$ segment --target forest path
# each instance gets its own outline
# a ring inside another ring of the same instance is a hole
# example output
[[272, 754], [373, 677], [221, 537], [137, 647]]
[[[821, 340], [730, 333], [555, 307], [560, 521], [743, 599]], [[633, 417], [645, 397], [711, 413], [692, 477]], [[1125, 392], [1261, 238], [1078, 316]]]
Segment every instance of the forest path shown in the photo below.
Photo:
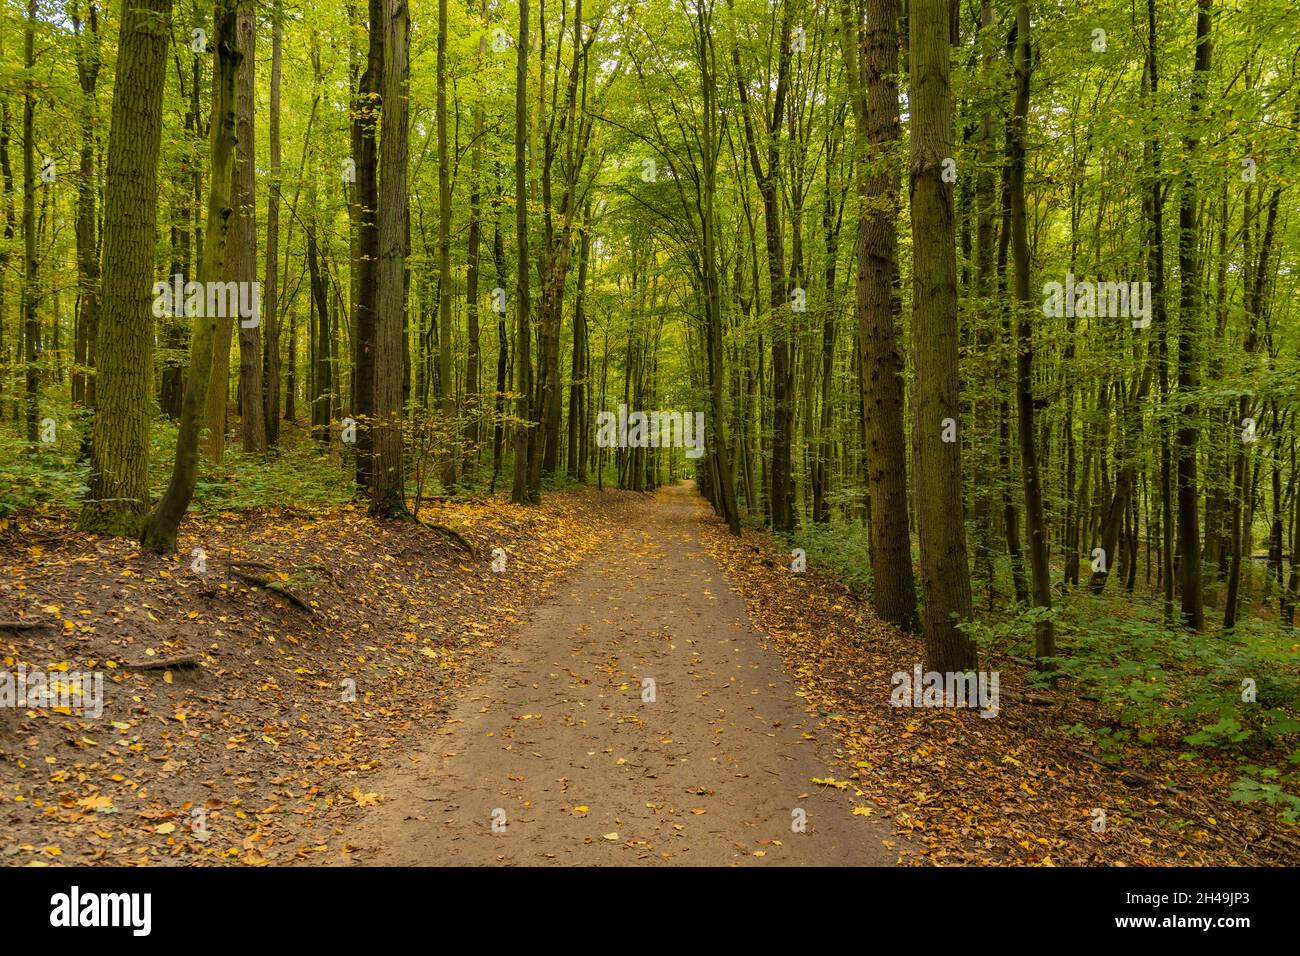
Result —
[[[646, 497], [641, 513], [590, 554], [530, 621], [506, 639], [473, 682], [451, 704], [444, 724], [413, 739], [410, 756], [369, 784], [385, 798], [348, 836], [351, 863], [362, 865], [623, 864], [714, 865], [761, 863], [792, 865], [891, 865], [895, 856], [881, 845], [889, 827], [876, 819], [853, 816], [845, 793], [810, 782], [830, 774], [803, 730], [816, 731], [816, 721], [803, 709], [778, 654], [749, 622], [744, 604], [698, 541], [703, 504], [688, 484]], [[654, 680], [654, 701], [642, 700], [645, 678]], [[793, 832], [798, 809], [807, 817], [804, 832]]]

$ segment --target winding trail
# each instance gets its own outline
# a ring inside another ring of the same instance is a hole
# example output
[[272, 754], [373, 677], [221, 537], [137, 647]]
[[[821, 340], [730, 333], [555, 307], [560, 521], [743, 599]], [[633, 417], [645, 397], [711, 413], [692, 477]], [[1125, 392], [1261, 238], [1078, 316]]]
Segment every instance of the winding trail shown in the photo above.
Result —
[[[891, 865], [895, 856], [882, 845], [889, 828], [875, 818], [854, 816], [845, 793], [810, 782], [829, 775], [813, 741], [802, 736], [818, 727], [802, 707], [778, 654], [750, 624], [744, 605], [698, 540], [705, 506], [687, 483], [647, 497], [636, 513], [608, 542], [588, 555], [548, 603], [505, 640], [472, 684], [452, 702], [444, 725], [413, 742], [411, 756], [370, 783], [385, 799], [348, 835], [357, 865], [733, 865]], [[800, 812], [807, 818], [803, 833], [793, 829]]]

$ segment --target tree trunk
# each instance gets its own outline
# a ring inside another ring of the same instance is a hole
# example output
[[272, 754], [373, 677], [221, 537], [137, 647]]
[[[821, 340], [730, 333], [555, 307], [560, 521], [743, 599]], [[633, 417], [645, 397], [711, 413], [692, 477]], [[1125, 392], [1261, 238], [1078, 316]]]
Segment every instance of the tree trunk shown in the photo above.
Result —
[[[210, 41], [216, 52], [216, 64], [213, 74], [212, 113], [209, 125], [209, 151], [210, 177], [203, 250], [198, 269], [198, 281], [205, 284], [221, 279], [228, 230], [233, 213], [232, 200], [236, 132], [235, 103], [236, 76], [241, 54], [237, 46], [237, 0], [218, 0], [214, 18], [214, 35]], [[157, 554], [175, 551], [177, 531], [193, 495], [197, 477], [200, 432], [202, 427], [217, 338], [218, 319], [213, 315], [195, 316], [190, 351], [190, 363], [177, 438], [176, 455], [167, 489], [150, 514], [142, 535], [142, 547]]]
[[[781, 128], [785, 120], [785, 106], [790, 83], [792, 8], [785, 4], [777, 35], [779, 46], [777, 75], [770, 116], [764, 116], [767, 153], [765, 169], [751, 112], [749, 90], [742, 72], [739, 48], [733, 45], [732, 56], [740, 100], [747, 151], [763, 204], [769, 281], [769, 312], [777, 324], [772, 336], [772, 461], [770, 490], [772, 527], [779, 531], [792, 531], [795, 526], [793, 459], [793, 401], [794, 391], [791, 331], [784, 261], [784, 238], [780, 214], [782, 199], [779, 181]], [[768, 100], [765, 94], [760, 101], [765, 106]]]
[[[1268, 279], [1281, 187], [1276, 187], [1270, 198], [1266, 223], [1260, 247], [1258, 264], [1254, 263], [1250, 240], [1252, 211], [1249, 188], [1244, 208], [1243, 247], [1244, 277], [1244, 314], [1246, 326], [1243, 347], [1246, 358], [1246, 374], [1256, 373], [1255, 358], [1259, 345], [1258, 325]], [[1243, 559], [1250, 547], [1250, 521], [1243, 518], [1243, 512], [1254, 513], [1248, 504], [1250, 484], [1249, 479], [1248, 444], [1239, 438], [1234, 462], [1230, 546], [1231, 556], [1224, 613], [1224, 629], [1235, 627], [1240, 600], [1240, 588]], [[1243, 395], [1239, 398], [1233, 432], [1240, 436], [1252, 409], [1251, 395]]]
[[[1017, 309], [1017, 417], [1026, 518], [1029, 535], [1031, 584], [1034, 606], [1048, 613], [1051, 608], [1051, 585], [1045, 536], [1043, 501], [1034, 428], [1033, 383], [1033, 347], [1032, 332], [1035, 310], [1030, 290], [1030, 256], [1027, 237], [1025, 187], [1025, 146], [1032, 67], [1028, 0], [1018, 0], [1016, 7], [1016, 31], [1013, 61], [1016, 81], [1014, 108], [1008, 128], [1009, 178], [1013, 256], [1015, 265], [1015, 298]], [[1035, 655], [1040, 669], [1051, 669], [1055, 648], [1054, 628], [1050, 617], [1045, 613], [1035, 620]]]
[[857, 128], [857, 186], [860, 204], [856, 248], [857, 267], [856, 294], [858, 364], [868, 493], [874, 518], [870, 531], [874, 607], [884, 620], [908, 631], [916, 628], [918, 619], [908, 520], [903, 365], [894, 318], [901, 301], [894, 281], [898, 180], [892, 171], [899, 135], [899, 113], [897, 85], [897, 0], [869, 0], [866, 35], [859, 36], [850, 0], [841, 0], [840, 12]]
[[516, 74], [515, 159], [515, 189], [517, 256], [517, 291], [516, 366], [519, 400], [514, 447], [514, 475], [511, 498], [514, 503], [521, 504], [535, 500], [529, 488], [529, 468], [530, 450], [536, 435], [531, 408], [533, 389], [531, 348], [527, 200], [526, 140], [528, 125], [527, 94], [529, 37], [528, 0], [520, 0]]
[[152, 286], [157, 210], [157, 183], [162, 125], [162, 103], [170, 33], [158, 25], [171, 18], [171, 0], [142, 0], [139, 6], [127, 4], [120, 32], [107, 160], [103, 236], [104, 261], [110, 265], [103, 280], [103, 311], [98, 323], [96, 411], [92, 435], [89, 491], [78, 522], [82, 530], [129, 536], [138, 535], [150, 502], [148, 475], [152, 388], [153, 317], [144, 291]]
[[94, 368], [99, 308], [99, 249], [96, 239], [96, 196], [94, 161], [95, 133], [94, 98], [101, 61], [97, 6], [90, 2], [84, 25], [79, 19], [79, 4], [73, 4], [73, 23], [77, 36], [77, 75], [82, 94], [81, 113], [81, 140], [77, 185], [76, 242], [79, 303], [74, 343], [75, 367], [72, 376], [72, 399], [74, 404], [91, 405], [93, 401], [90, 370]]
[[407, 514], [404, 493], [402, 413], [401, 405], [405, 343], [402, 333], [402, 319], [405, 309], [405, 266], [408, 140], [408, 87], [409, 15], [406, 0], [386, 0], [383, 24], [384, 54], [382, 94], [384, 106], [384, 120], [379, 159], [380, 191], [378, 209], [379, 242], [378, 311], [375, 343], [375, 410], [373, 436], [374, 477], [369, 512], [374, 517], [398, 517]]
[[[1179, 213], [1180, 326], [1179, 335], [1178, 386], [1181, 393], [1194, 393], [1200, 386], [1199, 354], [1202, 319], [1200, 264], [1197, 248], [1198, 192], [1192, 168], [1200, 137], [1199, 122], [1211, 60], [1210, 25], [1212, 0], [1197, 0], [1195, 67], [1189, 102], [1189, 132], [1184, 138], [1184, 164]], [[1197, 462], [1198, 426], [1195, 403], [1189, 402], [1182, 410], [1176, 437], [1178, 493], [1178, 535], [1181, 558], [1179, 566], [1182, 622], [1196, 632], [1204, 627]]]
[[591, 241], [591, 211], [589, 203], [584, 210], [584, 218], [580, 239], [576, 300], [574, 317], [569, 400], [567, 455], [567, 474], [571, 480], [585, 481], [585, 457], [581, 452], [587, 437], [584, 429], [583, 412], [588, 373], [585, 363], [587, 352], [587, 322], [585, 308], [585, 297]]
[[[22, 291], [22, 320], [24, 380], [24, 411], [26, 440], [34, 447], [40, 435], [38, 425], [40, 380], [38, 362], [40, 335], [38, 307], [39, 295], [35, 197], [36, 193], [34, 123], [36, 107], [34, 38], [37, 15], [37, 0], [28, 0], [25, 34], [25, 78], [23, 82], [23, 208], [24, 263]], [[128, 459], [121, 464], [124, 469], [138, 470], [139, 464]], [[136, 335], [129, 344], [140, 345], [143, 337], [136, 328]], [[146, 387], [142, 401], [147, 402], [148, 391]], [[145, 445], [147, 451], [147, 420], [145, 430]], [[156, 211], [156, 197], [151, 206]], [[147, 151], [148, 139], [143, 144]]]
[[[1148, 272], [1152, 286], [1152, 315], [1151, 331], [1155, 333], [1146, 369], [1136, 375], [1131, 408], [1138, 409], [1149, 393], [1154, 373], [1159, 375], [1162, 398], [1166, 383], [1164, 334], [1167, 323], [1164, 274], [1163, 184], [1160, 139], [1156, 137], [1150, 141], [1148, 151], [1151, 169], [1148, 199], [1144, 204], [1150, 218], [1150, 235]], [[1102, 594], [1114, 562], [1130, 496], [1135, 492], [1137, 462], [1136, 435], [1138, 425], [1135, 416], [1121, 413], [1119, 427], [1120, 431], [1119, 468], [1112, 497], [1103, 515], [1099, 532], [1102, 563], [1092, 575], [1089, 586], [1093, 594]], [[1146, 71], [1149, 95], [1154, 100], [1159, 88], [1155, 0], [1148, 0], [1148, 42]], [[1163, 491], [1164, 476], [1162, 467], [1161, 483]]]
[[911, 109], [911, 213], [914, 241], [913, 310], [913, 361], [918, 371], [913, 402], [914, 420], [915, 499], [921, 554], [921, 584], [924, 597], [924, 626], [929, 669], [941, 672], [968, 671], [977, 665], [976, 645], [957, 626], [971, 616], [971, 597], [961, 493], [960, 441], [945, 440], [944, 429], [955, 425], [959, 410], [957, 297], [954, 224], [951, 188], [942, 178], [942, 160], [951, 156], [952, 117], [947, 6], [944, 0], [913, 0], [910, 7]]
[[[509, 380], [509, 337], [504, 298], [508, 284], [508, 267], [504, 252], [504, 242], [500, 227], [500, 220], [502, 164], [498, 161], [495, 165], [497, 183], [493, 204], [493, 258], [500, 299], [493, 304], [497, 326], [497, 359], [493, 414], [493, 470], [490, 489], [494, 493], [501, 472], [505, 430], [506, 391]], [[498, 295], [494, 290], [494, 300], [498, 300]]]
[[[825, 245], [825, 271], [826, 301], [822, 323], [821, 372], [815, 458], [813, 463], [812, 486], [813, 495], [812, 520], [820, 525], [829, 523], [831, 515], [829, 500], [834, 443], [833, 439], [834, 375], [838, 304], [836, 294], [839, 231], [842, 220], [843, 201], [836, 198], [836, 186], [833, 171], [838, 161], [837, 150], [839, 129], [828, 132], [825, 139], [826, 161], [822, 215], [823, 236]], [[808, 418], [811, 429], [812, 417], [810, 408]]]
[[[237, 83], [237, 139], [235, 185], [236, 219], [233, 228], [234, 243], [228, 248], [228, 278], [252, 288], [257, 279], [256, 245], [257, 231], [255, 202], [254, 75], [256, 23], [252, 6], [240, 12], [238, 33], [242, 58]], [[243, 451], [255, 453], [265, 452], [267, 444], [263, 406], [263, 392], [260, 314], [250, 317], [238, 316], [240, 432]]]
[[[438, 322], [439, 332], [439, 388], [440, 408], [449, 435], [454, 435], [455, 400], [452, 376], [450, 226], [451, 212], [450, 166], [447, 121], [446, 92], [446, 60], [447, 0], [438, 0], [438, 17], [436, 99], [436, 117], [438, 148], [439, 215], [438, 224], [439, 302]], [[447, 489], [456, 483], [458, 456], [454, 440], [446, 451], [443, 465], [442, 482]]]
[[358, 425], [356, 439], [356, 480], [359, 487], [370, 493], [374, 483], [371, 428], [375, 415], [376, 377], [375, 362], [379, 252], [376, 212], [378, 197], [376, 138], [381, 107], [380, 84], [384, 69], [384, 38], [379, 26], [384, 20], [384, 0], [368, 0], [368, 47], [367, 66], [358, 83], [351, 132], [351, 142], [355, 177], [354, 192], [357, 218], [356, 233], [356, 253], [353, 264], [356, 286], [353, 320], [355, 335], [354, 375], [355, 381], [353, 408]]
[[[479, 285], [481, 254], [481, 202], [482, 140], [484, 135], [485, 113], [480, 102], [474, 109], [471, 153], [470, 212], [467, 242], [466, 300], [467, 316], [467, 355], [465, 393], [466, 421], [463, 433], [465, 447], [462, 457], [462, 469], [469, 469], [477, 454], [482, 420], [480, 389], [480, 294]], [[479, 42], [477, 63], [481, 66], [485, 58], [487, 40], [485, 32]], [[485, 24], [488, 17], [486, 0], [480, 0], [480, 17]]]
[[263, 291], [262, 312], [266, 335], [264, 347], [263, 376], [263, 413], [266, 443], [273, 448], [279, 441], [281, 392], [280, 387], [280, 318], [278, 312], [279, 278], [279, 215], [281, 180], [281, 152], [280, 133], [283, 15], [281, 0], [274, 0], [272, 11], [272, 59], [270, 85], [269, 124], [270, 176], [267, 203], [265, 282]]
[[[10, 372], [9, 353], [4, 334], [5, 325], [3, 318], [6, 312], [5, 279], [7, 274], [14, 231], [15, 213], [13, 203], [14, 182], [9, 150], [10, 136], [10, 117], [7, 100], [0, 98], [0, 193], [3, 197], [5, 218], [4, 242], [0, 244], [0, 421], [3, 421], [3, 401]], [[3, 38], [0, 36], [0, 53], [3, 49]]]
[[701, 251], [706, 344], [712, 434], [709, 456], [716, 478], [713, 485], [717, 511], [727, 523], [731, 534], [739, 536], [741, 532], [740, 517], [734, 490], [734, 470], [726, 432], [723, 401], [723, 387], [725, 380], [723, 333], [723, 312], [720, 285], [720, 269], [716, 235], [717, 218], [715, 214], [717, 145], [718, 137], [716, 101], [717, 95], [716, 56], [712, 46], [712, 9], [700, 4], [696, 10], [696, 38], [702, 90], [702, 133], [701, 156], [703, 193], [700, 214], [702, 247]]
[[318, 242], [320, 216], [315, 185], [311, 183], [308, 188], [308, 197], [312, 216], [306, 239], [306, 255], [308, 267], [311, 323], [309, 328], [310, 348], [310, 399], [312, 436], [323, 449], [329, 445], [331, 375], [330, 364], [330, 314], [327, 285]]

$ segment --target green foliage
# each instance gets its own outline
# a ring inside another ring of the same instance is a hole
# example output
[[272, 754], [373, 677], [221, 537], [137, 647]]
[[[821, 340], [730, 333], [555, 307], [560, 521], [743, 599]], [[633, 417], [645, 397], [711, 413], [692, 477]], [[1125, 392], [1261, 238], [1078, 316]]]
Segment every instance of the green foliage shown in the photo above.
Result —
[[353, 499], [354, 487], [351, 470], [319, 454], [305, 440], [278, 457], [267, 458], [231, 450], [220, 468], [208, 463], [201, 469], [191, 510], [204, 514], [258, 508], [282, 508], [287, 504], [304, 508], [340, 504]]
[[[1232, 785], [1231, 798], [1234, 802], [1250, 803], [1262, 800], [1270, 806], [1281, 807], [1280, 817], [1287, 823], [1300, 824], [1300, 798], [1284, 789], [1280, 784], [1272, 782], [1261, 782], [1253, 777], [1276, 778], [1282, 776], [1277, 768], [1247, 766], [1242, 768], [1245, 773]], [[1290, 758], [1293, 763], [1300, 757], [1300, 751], [1294, 751]], [[1297, 775], [1293, 773], [1288, 776], [1294, 787]]]
[[829, 570], [860, 596], [868, 596], [871, 586], [871, 569], [867, 556], [869, 552], [869, 529], [861, 523], [840, 520], [825, 524], [808, 524], [790, 537], [791, 546], [804, 548], [809, 566], [820, 566]]
[[[1100, 720], [1065, 728], [1066, 733], [1093, 742], [1107, 758], [1118, 758], [1125, 748], [1159, 743], [1187, 745], [1189, 755], [1211, 756], [1238, 764], [1244, 776], [1233, 789], [1233, 800], [1263, 800], [1275, 806], [1300, 807], [1300, 774], [1295, 767], [1296, 750], [1284, 759], [1292, 766], [1258, 768], [1255, 764], [1266, 759], [1280, 763], [1300, 728], [1300, 674], [1290, 642], [1278, 643], [1275, 623], [1251, 619], [1231, 632], [1194, 635], [1163, 624], [1161, 602], [1123, 593], [1097, 597], [1080, 588], [1059, 602], [1055, 618], [1059, 644], [1065, 651], [1055, 659], [1055, 676], [1074, 695], [1097, 700]], [[972, 628], [984, 649], [1028, 653], [1033, 626], [1026, 613], [1012, 613], [983, 619]], [[1253, 779], [1261, 776], [1273, 782], [1262, 784]]]
[[31, 446], [12, 431], [0, 429], [0, 519], [10, 518], [24, 512], [36, 512], [79, 499], [86, 489], [88, 465], [78, 459], [80, 438], [69, 429], [59, 428], [59, 440], [52, 444]]
[[[1164, 625], [1161, 601], [1121, 592], [1095, 596], [1082, 587], [1059, 597], [1053, 610], [1016, 606], [978, 615], [963, 626], [985, 657], [1033, 656], [1034, 623], [1045, 614], [1055, 622], [1060, 653], [1052, 677], [1029, 674], [1031, 684], [1046, 687], [1053, 681], [1072, 695], [1096, 701], [1098, 718], [1062, 728], [1062, 732], [1097, 746], [1104, 759], [1119, 760], [1128, 748], [1185, 744], [1193, 755], [1213, 755], [1236, 764], [1243, 775], [1232, 788], [1234, 801], [1262, 801], [1280, 808], [1287, 822], [1300, 821], [1300, 750], [1286, 750], [1300, 730], [1300, 672], [1290, 634], [1279, 640], [1276, 623], [1250, 618], [1230, 634], [1194, 634]], [[791, 545], [805, 548], [809, 562], [829, 569], [862, 595], [871, 591], [867, 527], [860, 524], [837, 521], [827, 525], [809, 525], [790, 537]], [[1245, 679], [1253, 681], [1255, 700], [1242, 699]], [[1257, 766], [1266, 757], [1280, 766]]]
[[[202, 514], [257, 508], [283, 507], [287, 504], [307, 508], [351, 501], [354, 491], [351, 467], [322, 454], [318, 445], [297, 429], [284, 429], [279, 450], [272, 455], [248, 455], [236, 449], [229, 449], [221, 466], [203, 458], [191, 511]], [[58, 423], [56, 442], [31, 446], [11, 428], [0, 428], [0, 519], [26, 513], [78, 511], [87, 490], [88, 460], [81, 457], [83, 434], [76, 419], [65, 405], [51, 404], [50, 414]], [[160, 496], [169, 477], [177, 430], [173, 422], [158, 420], [151, 430], [150, 485], [155, 499]]]

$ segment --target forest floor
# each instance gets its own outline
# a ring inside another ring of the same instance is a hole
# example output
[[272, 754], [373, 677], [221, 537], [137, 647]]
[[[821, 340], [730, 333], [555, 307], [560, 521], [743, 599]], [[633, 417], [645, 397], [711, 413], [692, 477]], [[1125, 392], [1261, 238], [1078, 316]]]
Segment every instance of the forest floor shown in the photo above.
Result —
[[628, 864], [723, 865], [745, 863], [866, 865], [892, 863], [890, 831], [873, 820], [857, 819], [847, 795], [825, 782], [827, 765], [818, 753], [818, 721], [804, 709], [779, 657], [748, 619], [745, 606], [699, 543], [700, 500], [681, 484], [641, 503], [509, 641], [480, 681], [459, 695], [443, 726], [414, 753], [375, 782], [385, 802], [348, 837], [358, 864]]
[[[1133, 766], [1109, 767], [1063, 727], [1099, 717], [1063, 692], [1027, 691], [1021, 664], [987, 655], [981, 667], [1001, 669], [1001, 708], [993, 720], [972, 710], [892, 708], [890, 675], [922, 660], [919, 640], [882, 625], [842, 583], [816, 572], [791, 574], [787, 550], [759, 531], [731, 538], [687, 484], [649, 495], [589, 490], [550, 493], [533, 509], [489, 499], [436, 503], [422, 517], [457, 529], [474, 548], [471, 557], [446, 536], [411, 523], [374, 524], [356, 507], [240, 513], [186, 523], [177, 557], [143, 557], [133, 543], [82, 535], [53, 520], [0, 531], [0, 653], [7, 669], [105, 673], [102, 719], [50, 707], [0, 708], [0, 864], [794, 864], [987, 863], [1043, 865], [1297, 863], [1300, 840], [1267, 809], [1229, 803], [1224, 772], [1148, 748]], [[493, 571], [494, 548], [505, 552], [505, 569]], [[207, 567], [196, 571], [194, 548], [203, 548]]]
[[[478, 553], [469, 556], [447, 536], [409, 522], [374, 523], [356, 506], [236, 513], [184, 523], [177, 556], [143, 556], [134, 542], [77, 534], [67, 521], [16, 522], [0, 534], [0, 653], [6, 671], [103, 672], [103, 717], [94, 720], [75, 708], [0, 708], [0, 864], [64, 863], [172, 864], [316, 862], [327, 848], [316, 831], [343, 830], [381, 798], [370, 780], [441, 723], [452, 688], [517, 625], [571, 567], [637, 505], [632, 493], [590, 491], [549, 495], [538, 508], [515, 507], [496, 499], [428, 505], [421, 517], [459, 530]], [[278, 569], [235, 568], [277, 581], [307, 607], [230, 573], [233, 559]], [[506, 571], [493, 572], [493, 548], [505, 551]], [[3, 622], [17, 620], [39, 628], [5, 629]], [[196, 547], [207, 557], [203, 571], [196, 570]]]

